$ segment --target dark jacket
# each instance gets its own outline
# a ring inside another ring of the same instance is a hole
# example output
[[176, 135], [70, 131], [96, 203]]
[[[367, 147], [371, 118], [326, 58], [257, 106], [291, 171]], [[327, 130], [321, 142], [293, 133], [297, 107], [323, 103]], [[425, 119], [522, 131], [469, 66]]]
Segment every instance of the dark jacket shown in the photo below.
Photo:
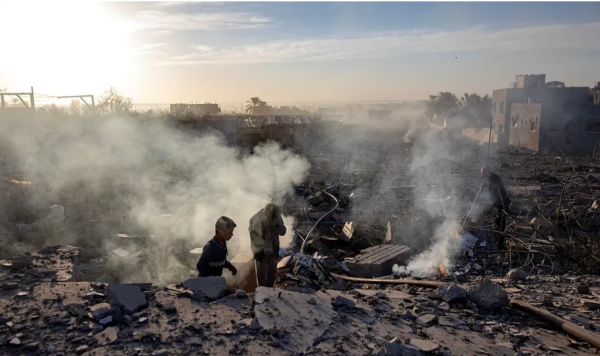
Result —
[[251, 240], [251, 247], [252, 253], [256, 256], [260, 254], [267, 255], [278, 255], [280, 245], [279, 236], [284, 236], [286, 233], [286, 228], [283, 222], [281, 215], [277, 213], [277, 218], [273, 221], [266, 217], [265, 210], [263, 209], [250, 219], [249, 232]]
[[497, 174], [493, 173], [489, 176], [488, 184], [488, 188], [490, 196], [493, 206], [508, 211], [509, 206], [511, 201], [507, 194], [505, 187], [501, 178]]
[[226, 244], [223, 246], [218, 243], [213, 237], [204, 247], [196, 267], [199, 273], [199, 277], [221, 276], [224, 267], [229, 269], [232, 265], [227, 259], [228, 252]]

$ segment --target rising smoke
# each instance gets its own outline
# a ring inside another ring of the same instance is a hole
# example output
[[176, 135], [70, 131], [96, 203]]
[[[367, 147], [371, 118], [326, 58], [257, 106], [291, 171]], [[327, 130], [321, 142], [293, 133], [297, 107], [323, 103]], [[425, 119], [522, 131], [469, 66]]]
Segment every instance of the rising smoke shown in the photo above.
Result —
[[[423, 132], [417, 137], [413, 150], [409, 169], [412, 176], [412, 183], [414, 187], [414, 208], [422, 212], [428, 220], [434, 222], [433, 236], [424, 241], [409, 241], [415, 237], [409, 236], [403, 237], [415, 246], [424, 246], [424, 250], [412, 258], [406, 266], [394, 266], [394, 273], [399, 274], [409, 273], [418, 276], [426, 276], [438, 273], [440, 262], [447, 268], [452, 266], [454, 258], [458, 251], [458, 240], [456, 234], [460, 232], [463, 219], [473, 201], [472, 195], [465, 192], [476, 178], [472, 175], [477, 169], [481, 156], [481, 150], [474, 150], [472, 146], [461, 145], [459, 140], [454, 139], [449, 135], [431, 130]], [[470, 219], [476, 220], [483, 211], [486, 205], [485, 200], [478, 200], [470, 214]]]
[[[238, 225], [229, 244], [230, 258], [239, 252], [249, 252], [248, 222], [251, 216], [270, 202], [281, 204], [286, 194], [293, 192], [292, 185], [302, 183], [310, 165], [306, 160], [273, 144], [258, 147], [252, 156], [241, 155], [237, 149], [228, 147], [224, 137], [220, 134], [197, 136], [183, 131], [163, 122], [149, 122], [127, 117], [66, 118], [56, 117], [40, 119], [33, 122], [8, 118], [4, 120], [0, 138], [11, 163], [6, 169], [25, 172], [40, 189], [33, 189], [28, 204], [42, 211], [53, 204], [65, 205], [68, 223], [61, 233], [60, 242], [92, 247], [102, 246], [103, 235], [89, 226], [110, 222], [115, 222], [105, 233], [141, 234], [150, 237], [148, 265], [123, 277], [124, 281], [151, 281], [157, 284], [171, 283], [188, 277], [189, 270], [195, 268], [176, 256], [174, 246], [179, 244], [181, 253], [203, 246], [214, 234], [214, 223], [220, 215], [230, 216]], [[291, 239], [291, 228], [287, 228], [290, 236], [282, 237], [282, 246]], [[291, 217], [285, 217], [286, 223], [292, 223]]]

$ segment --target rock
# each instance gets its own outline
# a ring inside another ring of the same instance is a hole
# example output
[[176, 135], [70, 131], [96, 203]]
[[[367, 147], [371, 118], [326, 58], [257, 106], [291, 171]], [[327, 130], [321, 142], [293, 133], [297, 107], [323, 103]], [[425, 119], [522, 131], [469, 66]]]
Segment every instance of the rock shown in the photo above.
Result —
[[478, 284], [470, 287], [468, 293], [468, 298], [479, 307], [491, 311], [497, 311], [509, 305], [510, 301], [507, 293], [502, 288], [502, 287], [494, 283], [490, 279], [486, 279]]
[[154, 351], [151, 355], [154, 356], [169, 356], [169, 354], [168, 350], [164, 349]]
[[78, 354], [82, 354], [86, 352], [90, 348], [86, 345], [81, 345], [83, 346], [80, 346], [74, 351]]
[[24, 344], [24, 348], [31, 351], [36, 350], [39, 348], [39, 342], [32, 342], [25, 345]]
[[582, 300], [582, 305], [586, 308], [590, 310], [596, 310], [600, 309], [600, 302], [591, 300], [584, 299], [586, 300]]
[[577, 292], [580, 294], [590, 294], [590, 288], [589, 286], [584, 284], [581, 284], [577, 286]]
[[114, 319], [112, 315], [110, 315], [98, 321], [101, 325], [106, 325], [112, 323]]
[[430, 325], [435, 318], [435, 315], [431, 314], [420, 315], [416, 320], [416, 323], [422, 325]]
[[417, 349], [412, 346], [404, 345], [394, 342], [384, 344], [384, 349], [383, 354], [387, 356], [421, 356], [423, 355], [421, 351]]
[[114, 284], [115, 281], [113, 277], [109, 275], [105, 274], [95, 280], [95, 282], [102, 283], [110, 284]]
[[458, 303], [465, 304], [468, 300], [467, 292], [456, 284], [451, 284], [444, 286], [439, 286], [437, 296], [449, 304], [454, 304]]
[[110, 315], [115, 319], [121, 316], [121, 311], [119, 307], [113, 307], [108, 303], [100, 303], [90, 307], [90, 311], [94, 319], [97, 321], [104, 319]]
[[118, 338], [119, 327], [115, 326], [114, 327], [110, 327], [103, 331], [103, 332], [96, 335], [93, 337], [97, 340], [98, 344], [102, 346], [115, 342]]
[[243, 290], [236, 290], [235, 294], [237, 298], [244, 299], [242, 298], [246, 298], [248, 297], [247, 293]]
[[409, 344], [424, 352], [432, 352], [436, 350], [440, 347], [439, 345], [430, 341], [418, 339], [410, 339], [410, 340]]
[[144, 308], [147, 306], [147, 302], [146, 297], [139, 286], [119, 284], [112, 284], [107, 287], [107, 296], [111, 304], [118, 306], [127, 314], [131, 314]]
[[506, 276], [508, 282], [513, 283], [520, 281], [524, 281], [528, 277], [528, 273], [527, 273], [522, 269], [518, 268], [520, 269], [513, 269], [508, 272]]
[[194, 293], [194, 295], [205, 297], [210, 300], [216, 300], [224, 296], [227, 289], [227, 283], [224, 277], [217, 276], [212, 277], [201, 277], [189, 279], [182, 283], [187, 288], [191, 289]]
[[12, 260], [12, 269], [15, 270], [19, 270], [27, 267], [32, 265], [33, 263], [33, 257], [25, 255], [16, 258]]
[[351, 300], [340, 295], [339, 295], [334, 299], [333, 304], [333, 306], [336, 307], [343, 307], [351, 309], [355, 307], [355, 302], [354, 302]]
[[12, 346], [20, 346], [21, 344], [21, 340], [18, 338], [16, 337], [12, 339], [11, 340], [9, 344]]
[[[255, 318], [253, 324], [257, 328], [265, 330], [289, 330], [284, 340], [279, 343], [280, 347], [294, 354], [303, 353], [313, 346], [314, 341], [323, 336], [338, 315], [334, 310], [329, 295], [322, 292], [311, 294], [300, 293], [264, 287], [257, 287], [255, 294], [255, 303], [254, 308]], [[307, 302], [311, 297], [317, 300], [316, 305], [312, 305]]]

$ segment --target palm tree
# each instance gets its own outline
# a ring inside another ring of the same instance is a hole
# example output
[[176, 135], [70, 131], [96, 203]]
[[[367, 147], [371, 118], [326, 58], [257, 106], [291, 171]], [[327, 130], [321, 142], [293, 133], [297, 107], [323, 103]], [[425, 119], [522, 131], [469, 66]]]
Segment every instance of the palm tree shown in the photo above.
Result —
[[448, 92], [440, 92], [436, 95], [430, 95], [427, 105], [426, 115], [432, 119], [435, 113], [437, 116], [449, 114], [453, 109], [458, 109], [458, 100], [455, 94]]
[[249, 114], [253, 114], [257, 113], [257, 110], [261, 103], [265, 103], [258, 97], [251, 97], [249, 101], [246, 102], [246, 107], [245, 112]]
[[461, 99], [459, 104], [462, 114], [470, 120], [474, 124], [480, 126], [490, 126], [492, 119], [491, 111], [492, 105], [492, 98], [487, 95], [482, 97], [477, 94], [469, 94], [465, 93]]

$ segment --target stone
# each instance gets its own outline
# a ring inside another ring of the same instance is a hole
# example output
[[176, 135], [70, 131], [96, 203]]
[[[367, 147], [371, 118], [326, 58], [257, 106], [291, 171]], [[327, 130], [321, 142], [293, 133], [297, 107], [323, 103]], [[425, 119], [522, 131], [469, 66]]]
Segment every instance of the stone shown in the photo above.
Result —
[[0, 285], [0, 287], [1, 290], [12, 290], [17, 289], [20, 287], [19, 283], [13, 282], [6, 282]]
[[19, 346], [21, 345], [21, 341], [20, 339], [15, 337], [16, 338], [11, 339], [10, 343], [9, 344], [13, 346]]
[[27, 267], [32, 265], [33, 263], [33, 257], [25, 255], [16, 258], [12, 260], [12, 269], [15, 270], [19, 270]]
[[112, 323], [114, 318], [112, 317], [114, 316], [110, 315], [98, 321], [101, 325], [106, 325]]
[[384, 346], [383, 354], [387, 356], [421, 356], [424, 354], [420, 350], [412, 346], [407, 345], [403, 345], [396, 342], [392, 342], [390, 343], [386, 343]]
[[577, 292], [580, 294], [590, 294], [590, 288], [589, 286], [584, 284], [581, 284], [577, 286]]
[[420, 316], [416, 319], [416, 323], [422, 325], [430, 325], [435, 318], [435, 315], [431, 314], [426, 314], [421, 316]]
[[93, 317], [96, 321], [100, 321], [100, 320], [105, 318], [111, 314], [115, 319], [122, 315], [119, 307], [114, 307], [107, 303], [100, 303], [90, 307], [90, 311]]
[[491, 311], [498, 311], [509, 305], [510, 301], [507, 293], [502, 288], [502, 287], [494, 283], [488, 279], [485, 280], [476, 285], [470, 287], [468, 293], [468, 299], [480, 308]]
[[107, 286], [107, 296], [111, 304], [118, 306], [127, 314], [132, 314], [146, 307], [147, 305], [147, 301], [145, 296], [140, 287], [135, 285], [114, 284]]
[[93, 337], [97, 340], [98, 344], [102, 346], [115, 342], [118, 338], [119, 327], [115, 326], [114, 327], [110, 327], [106, 329], [102, 332]]
[[[323, 336], [339, 315], [334, 311], [329, 295], [319, 291], [313, 294], [308, 294], [263, 287], [257, 287], [255, 295], [254, 313], [255, 317], [253, 324], [256, 324], [255, 328], [266, 330], [290, 330], [286, 334], [285, 340], [279, 341], [279, 346], [289, 352], [296, 354], [303, 353], [313, 346], [314, 341]], [[314, 305], [307, 302], [313, 297], [318, 302]]]
[[528, 276], [528, 273], [524, 271], [525, 270], [518, 268], [520, 269], [513, 269], [508, 272], [506, 276], [508, 282], [513, 283], [526, 280]]
[[340, 295], [339, 295], [334, 299], [333, 304], [333, 306], [336, 307], [343, 307], [347, 308], [352, 309], [355, 307], [355, 302], [354, 302], [351, 300]]
[[182, 283], [187, 288], [191, 289], [195, 295], [205, 297], [210, 300], [215, 300], [219, 299], [223, 297], [227, 289], [227, 283], [225, 278], [218, 276], [211, 277], [201, 277], [189, 279]]
[[168, 350], [164, 349], [159, 349], [161, 350], [156, 350], [150, 355], [155, 356], [169, 356], [169, 354]]
[[83, 346], [80, 346], [74, 351], [78, 354], [82, 354], [86, 352], [89, 348], [89, 346], [85, 345], [81, 345]]
[[586, 299], [585, 299], [583, 300], [582, 301], [582, 305], [586, 308], [590, 310], [596, 310], [600, 309], [600, 302]]
[[438, 297], [444, 301], [449, 304], [454, 304], [458, 303], [463, 304], [467, 302], [468, 300], [467, 292], [462, 288], [455, 284], [450, 284], [443, 286], [438, 287]]
[[432, 352], [437, 350], [440, 346], [437, 344], [430, 341], [419, 339], [417, 339], [411, 338], [409, 344], [424, 352]]

